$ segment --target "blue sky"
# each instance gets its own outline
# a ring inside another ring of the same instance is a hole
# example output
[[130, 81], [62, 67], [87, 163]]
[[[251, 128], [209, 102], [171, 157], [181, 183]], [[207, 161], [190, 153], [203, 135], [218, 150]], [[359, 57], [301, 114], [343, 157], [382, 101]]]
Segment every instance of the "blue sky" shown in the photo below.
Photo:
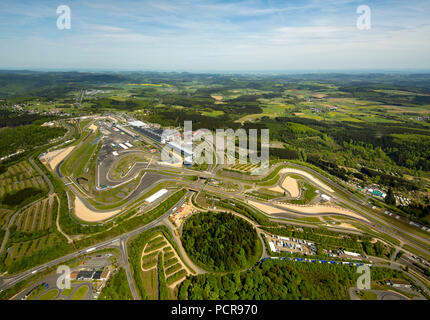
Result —
[[[0, 5], [0, 68], [40, 68], [126, 70], [195, 71], [257, 71], [308, 70], [312, 71], [366, 69], [405, 69], [430, 70], [430, 1], [422, 0], [361, 1], [347, 0], [286, 0], [200, 1], [189, 0], [171, 1], [159, 0], [149, 1], [91, 0], [23, 1], [1, 0]], [[57, 17], [56, 8], [64, 4], [71, 8], [71, 30], [58, 30], [56, 25]], [[371, 8], [371, 30], [357, 30], [357, 7], [364, 4]]]

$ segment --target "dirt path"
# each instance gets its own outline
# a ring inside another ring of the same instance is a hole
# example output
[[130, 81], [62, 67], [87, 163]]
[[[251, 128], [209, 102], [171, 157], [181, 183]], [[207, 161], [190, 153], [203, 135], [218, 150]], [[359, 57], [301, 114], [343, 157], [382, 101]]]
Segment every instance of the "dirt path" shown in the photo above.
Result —
[[54, 199], [53, 197], [50, 197], [48, 201], [48, 205], [47, 205], [49, 209], [49, 211], [52, 213], [48, 214], [48, 218], [47, 223], [48, 228], [51, 227], [52, 223], [52, 218], [53, 214], [52, 211]]
[[38, 228], [34, 228], [36, 227], [36, 223], [38, 212], [41, 206], [41, 201], [40, 201], [38, 202], [37, 202], [34, 208], [34, 211], [31, 217], [31, 227], [29, 229], [30, 233], [32, 231], [34, 231]]
[[41, 211], [40, 219], [38, 229], [42, 230], [43, 228], [44, 230], [44, 221], [46, 213], [47, 209], [48, 211], [47, 204], [48, 203], [47, 199], [43, 199], [45, 200], [42, 200], [42, 204]]
[[[57, 199], [58, 204], [57, 211], [56, 223], [57, 229], [63, 236], [67, 239], [68, 243], [72, 243], [73, 241], [67, 234], [63, 232], [61, 228], [59, 223], [60, 209], [60, 204], [58, 196], [55, 193], [55, 196]], [[51, 216], [54, 214], [52, 211]]]
[[[166, 284], [168, 288], [172, 290], [173, 289], [187, 277], [188, 275], [193, 274], [191, 271], [183, 261], [176, 250], [173, 247], [169, 241], [162, 235], [161, 234], [161, 238], [167, 242], [167, 244], [162, 247], [159, 248], [148, 253], [145, 252], [147, 247], [148, 243], [153, 240], [160, 237], [160, 236], [157, 236], [149, 240], [148, 241], [145, 245], [142, 251], [141, 258], [141, 271], [146, 272], [157, 268], [158, 264], [158, 262], [152, 267], [145, 269], [142, 264], [143, 264], [143, 259], [144, 255], [148, 254], [152, 254], [156, 252], [157, 254], [161, 251], [162, 253], [164, 248], [169, 247], [173, 253], [174, 255], [168, 259], [176, 258], [178, 263], [181, 265], [181, 269], [178, 270], [171, 274], [172, 275], [179, 271], [179, 270], [183, 269], [187, 272], [184, 276], [168, 286], [166, 282]], [[163, 265], [164, 275], [164, 276], [167, 281], [168, 276], [166, 274], [166, 269]], [[156, 258], [154, 257], [154, 259], [158, 259]]]
[[185, 251], [180, 240], [179, 236], [176, 235], [173, 230], [173, 226], [168, 219], [166, 223], [165, 221], [165, 225], [168, 226], [171, 231], [172, 235], [173, 233], [173, 238], [177, 245], [179, 249], [179, 252], [185, 263], [191, 268], [192, 268], [195, 272], [191, 274], [203, 274], [208, 272], [199, 267], [191, 261], [191, 260]]

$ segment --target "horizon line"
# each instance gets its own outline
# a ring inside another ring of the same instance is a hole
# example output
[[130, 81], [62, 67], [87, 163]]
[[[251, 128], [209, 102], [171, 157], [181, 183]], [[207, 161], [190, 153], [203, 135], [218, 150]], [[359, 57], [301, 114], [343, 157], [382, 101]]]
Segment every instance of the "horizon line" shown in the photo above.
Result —
[[11, 71], [18, 72], [86, 72], [109, 73], [125, 73], [129, 72], [146, 73], [154, 72], [155, 73], [189, 73], [196, 74], [200, 73], [225, 74], [247, 74], [251, 73], [256, 74], [288, 74], [301, 74], [306, 73], [310, 74], [327, 73], [336, 73], [340, 74], [357, 73], [407, 73], [421, 73], [423, 74], [430, 73], [430, 69], [402, 68], [393, 69], [389, 68], [385, 68], [377, 69], [373, 68], [347, 69], [333, 69], [329, 68], [325, 69], [282, 69], [274, 70], [270, 69], [258, 70], [224, 70], [202, 69], [198, 70], [184, 69], [142, 69], [138, 68], [134, 69], [130, 68], [63, 68], [42, 68], [36, 67], [32, 68], [12, 67], [0, 67], [0, 72], [7, 72]]

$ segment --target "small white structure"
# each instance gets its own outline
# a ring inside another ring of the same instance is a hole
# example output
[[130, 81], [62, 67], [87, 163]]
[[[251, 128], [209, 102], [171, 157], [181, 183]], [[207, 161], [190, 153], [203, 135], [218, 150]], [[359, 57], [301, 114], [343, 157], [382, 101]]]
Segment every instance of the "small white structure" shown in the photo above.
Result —
[[185, 157], [184, 160], [184, 165], [192, 165], [193, 163], [193, 157], [191, 156], [187, 156], [189, 157]]
[[131, 148], [134, 146], [130, 143], [128, 142], [127, 142], [126, 141], [125, 145]]
[[160, 190], [154, 194], [144, 200], [148, 203], [152, 203], [153, 202], [168, 192], [167, 189], [162, 189]]
[[270, 246], [271, 251], [276, 252], [277, 251], [275, 247], [273, 242], [271, 241], [267, 242], [269, 243], [269, 248]]
[[344, 251], [344, 254], [347, 255], [357, 257], [362, 256], [358, 253], [346, 251]]
[[321, 198], [326, 201], [330, 201], [331, 199], [332, 198], [324, 194], [321, 194]]
[[115, 156], [118, 156], [118, 152], [116, 151], [115, 151], [111, 153]]
[[119, 144], [123, 149], [127, 150], [129, 148], [127, 146], [121, 143]]
[[145, 123], [141, 121], [137, 120], [138, 121], [132, 121], [127, 123], [130, 125], [136, 127], [145, 127], [149, 126]]

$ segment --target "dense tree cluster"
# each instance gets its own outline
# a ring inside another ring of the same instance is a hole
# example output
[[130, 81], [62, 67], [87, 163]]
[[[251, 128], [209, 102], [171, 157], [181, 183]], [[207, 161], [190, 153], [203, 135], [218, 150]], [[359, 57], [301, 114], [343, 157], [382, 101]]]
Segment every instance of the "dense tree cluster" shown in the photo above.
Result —
[[6, 193], [1, 199], [1, 203], [11, 207], [19, 205], [25, 202], [28, 203], [34, 200], [43, 195], [43, 190], [32, 187], [28, 187], [15, 192], [10, 193]]
[[18, 113], [8, 109], [0, 109], [0, 127], [15, 127], [21, 125], [26, 125], [34, 123], [36, 120], [39, 124], [53, 119], [53, 117], [42, 116], [38, 114], [22, 112]]
[[382, 243], [383, 242], [377, 241], [375, 243], [371, 243], [371, 242], [367, 240], [362, 242], [362, 245], [365, 252], [368, 255], [381, 257], [389, 259], [396, 249], [387, 246]]
[[389, 188], [387, 192], [387, 194], [384, 200], [385, 200], [385, 204], [386, 203], [389, 205], [395, 205], [396, 203], [396, 201], [392, 188]]
[[240, 124], [233, 121], [230, 116], [233, 112], [231, 110], [224, 114], [216, 117], [206, 116], [199, 112], [193, 109], [174, 109], [166, 107], [157, 107], [156, 112], [151, 113], [142, 119], [155, 123], [159, 123], [164, 126], [183, 126], [184, 121], [192, 121], [193, 125], [193, 129], [205, 128], [211, 130], [223, 128], [229, 128], [236, 129], [240, 127]]
[[403, 188], [407, 190], [417, 190], [418, 188], [415, 184], [407, 180], [402, 178], [389, 175], [375, 170], [364, 167], [360, 168], [360, 172], [370, 177], [378, 177], [379, 183], [387, 186], [399, 188]]
[[[238, 299], [245, 300], [303, 300], [307, 299], [318, 300], [333, 300], [349, 299], [348, 289], [355, 285], [358, 275], [355, 268], [339, 265], [320, 264], [277, 260], [267, 260], [248, 271], [224, 275], [218, 275], [208, 274], [191, 277], [183, 282], [179, 290], [179, 298], [194, 300], [208, 299], [215, 300], [234, 300]], [[403, 277], [400, 273], [391, 269], [378, 268], [372, 270], [372, 280], [378, 280]]]
[[25, 150], [48, 143], [52, 139], [64, 135], [67, 131], [62, 127], [48, 127], [37, 125], [24, 125], [16, 127], [7, 127], [0, 129], [0, 157], [8, 155], [13, 153], [20, 149], [24, 149]]
[[256, 257], [258, 249], [258, 237], [255, 230], [248, 222], [229, 213], [204, 212], [191, 216], [185, 223], [183, 228], [182, 241], [184, 247], [187, 252], [194, 261], [208, 269], [216, 271], [229, 271], [241, 269], [248, 266]]
[[430, 202], [429, 204], [428, 199], [427, 197], [427, 202], [423, 204], [409, 204], [411, 205], [401, 207], [401, 209], [412, 217], [417, 218], [421, 223], [425, 223], [428, 224], [428, 221], [423, 220], [430, 215]]

